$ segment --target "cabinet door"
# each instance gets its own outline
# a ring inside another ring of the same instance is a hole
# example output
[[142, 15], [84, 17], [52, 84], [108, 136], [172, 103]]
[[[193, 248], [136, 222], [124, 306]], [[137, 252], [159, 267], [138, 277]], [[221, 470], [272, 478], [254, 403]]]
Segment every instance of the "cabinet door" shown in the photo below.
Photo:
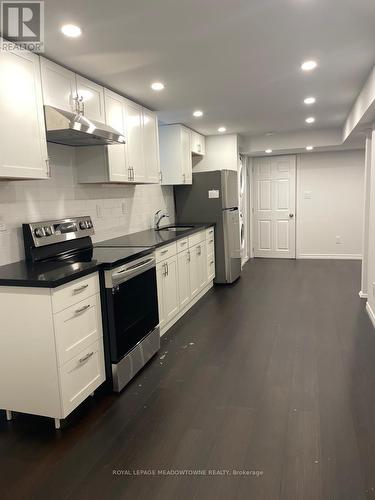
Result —
[[181, 310], [187, 306], [191, 299], [190, 280], [190, 250], [186, 250], [178, 253], [178, 272], [179, 294], [179, 306]]
[[79, 75], [76, 75], [78, 97], [81, 103], [83, 114], [89, 119], [104, 123], [105, 122], [104, 99], [104, 88], [101, 86]]
[[159, 183], [160, 181], [159, 152], [158, 139], [158, 127], [156, 115], [143, 107], [143, 148], [146, 177], [146, 181], [149, 183]]
[[158, 298], [159, 320], [159, 326], [161, 330], [164, 327], [166, 323], [165, 309], [164, 300], [164, 290], [165, 284], [164, 284], [166, 272], [166, 267], [165, 262], [161, 262], [156, 266], [157, 286]]
[[2, 51], [0, 55], [0, 112], [2, 123], [0, 138], [0, 176], [14, 178], [48, 178], [48, 160], [43, 105], [39, 58], [34, 54], [24, 51], [6, 52]]
[[[105, 112], [106, 124], [112, 127], [121, 133], [125, 135], [125, 117], [123, 109], [124, 107], [124, 101], [121, 96], [105, 89]], [[128, 173], [126, 161], [126, 146], [120, 144], [108, 145], [108, 158], [109, 180], [115, 182], [128, 182]]]
[[198, 286], [200, 292], [206, 285], [207, 283], [207, 261], [206, 244], [207, 243], [203, 242], [197, 245], [197, 263], [199, 283]]
[[200, 285], [199, 268], [199, 262], [198, 260], [199, 256], [198, 245], [194, 245], [190, 250], [190, 269], [189, 267], [191, 296], [192, 300], [199, 292]]
[[42, 81], [42, 87], [44, 104], [56, 107], [60, 109], [72, 112], [73, 111], [77, 111], [77, 99], [76, 76], [74, 72], [70, 71], [65, 68], [46, 59], [40, 58], [41, 73]]
[[126, 138], [127, 144], [127, 152], [128, 168], [129, 168], [132, 181], [142, 183], [146, 181], [146, 174], [143, 154], [142, 137], [142, 107], [130, 101], [126, 101], [125, 107], [126, 117], [126, 130], [127, 134]]
[[189, 129], [182, 127], [181, 130], [181, 154], [182, 176], [182, 183], [188, 184], [192, 184], [192, 167], [191, 144], [191, 133]]
[[175, 317], [179, 310], [179, 302], [178, 277], [177, 260], [177, 256], [174, 256], [165, 261], [167, 267], [166, 270], [166, 275], [164, 281], [164, 297], [165, 315], [167, 323]]

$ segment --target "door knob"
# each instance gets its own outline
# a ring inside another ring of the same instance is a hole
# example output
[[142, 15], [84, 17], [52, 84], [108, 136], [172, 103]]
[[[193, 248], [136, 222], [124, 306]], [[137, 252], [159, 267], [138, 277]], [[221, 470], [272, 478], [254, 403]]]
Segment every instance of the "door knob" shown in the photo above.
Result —
[[294, 216], [294, 214], [290, 213], [289, 216], [291, 218], [295, 217]]

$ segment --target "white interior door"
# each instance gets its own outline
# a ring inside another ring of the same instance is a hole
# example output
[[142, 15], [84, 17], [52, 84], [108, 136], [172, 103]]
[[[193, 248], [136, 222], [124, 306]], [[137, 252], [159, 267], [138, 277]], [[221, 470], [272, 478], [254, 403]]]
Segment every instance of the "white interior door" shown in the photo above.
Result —
[[295, 258], [295, 193], [296, 171], [296, 160], [295, 155], [254, 159], [254, 257], [284, 258]]

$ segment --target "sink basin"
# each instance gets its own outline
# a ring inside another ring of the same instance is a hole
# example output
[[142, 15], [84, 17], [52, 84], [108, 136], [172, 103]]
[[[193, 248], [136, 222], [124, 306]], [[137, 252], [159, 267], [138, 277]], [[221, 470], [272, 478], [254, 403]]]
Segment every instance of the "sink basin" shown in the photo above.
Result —
[[193, 228], [195, 226], [171, 226], [167, 227], [162, 227], [156, 230], [159, 231], [167, 231], [176, 232], [185, 231]]

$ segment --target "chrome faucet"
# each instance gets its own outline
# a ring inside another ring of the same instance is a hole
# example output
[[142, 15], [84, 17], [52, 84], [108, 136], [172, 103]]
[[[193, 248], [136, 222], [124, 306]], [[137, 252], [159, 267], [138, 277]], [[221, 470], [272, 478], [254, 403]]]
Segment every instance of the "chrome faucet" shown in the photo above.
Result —
[[169, 218], [169, 215], [165, 213], [164, 215], [162, 212], [162, 210], [158, 210], [155, 214], [154, 216], [155, 224], [155, 229], [158, 230], [159, 230], [160, 223], [163, 218]]

